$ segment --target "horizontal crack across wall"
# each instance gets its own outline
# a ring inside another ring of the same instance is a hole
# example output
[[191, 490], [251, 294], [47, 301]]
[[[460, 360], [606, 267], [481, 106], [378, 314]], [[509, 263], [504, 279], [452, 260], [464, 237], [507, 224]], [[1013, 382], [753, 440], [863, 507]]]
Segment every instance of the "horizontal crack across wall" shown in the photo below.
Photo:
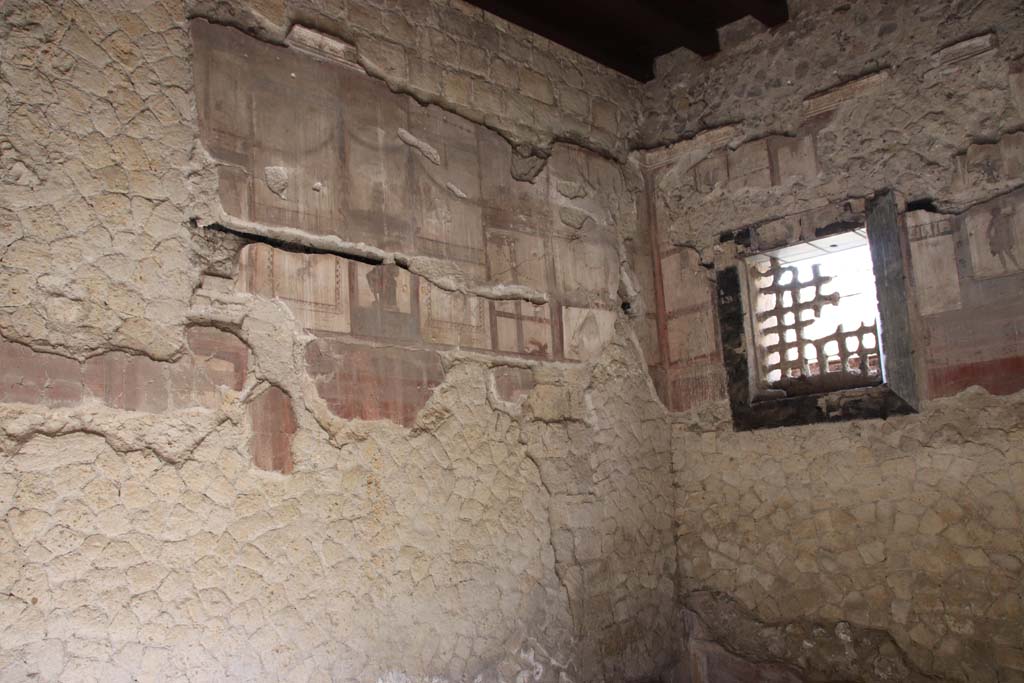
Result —
[[469, 278], [454, 264], [439, 259], [383, 250], [363, 243], [353, 243], [331, 235], [314, 235], [292, 228], [264, 225], [231, 217], [222, 211], [217, 221], [209, 222], [192, 219], [193, 229], [211, 229], [242, 237], [251, 242], [265, 243], [288, 251], [334, 255], [372, 265], [393, 264], [422, 278], [439, 289], [497, 301], [525, 301], [537, 306], [549, 302], [548, 294], [523, 285], [475, 281]]

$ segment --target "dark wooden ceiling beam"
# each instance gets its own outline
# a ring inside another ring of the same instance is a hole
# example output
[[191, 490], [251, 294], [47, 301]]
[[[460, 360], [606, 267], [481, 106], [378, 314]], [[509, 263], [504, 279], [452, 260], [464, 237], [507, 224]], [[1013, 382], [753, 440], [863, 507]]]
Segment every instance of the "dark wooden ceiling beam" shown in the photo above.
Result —
[[788, 4], [787, 0], [719, 0], [719, 6], [733, 13], [733, 17], [730, 22], [748, 15], [753, 17], [763, 24], [768, 27], [774, 27], [786, 22], [789, 18]]
[[750, 14], [767, 26], [774, 26], [788, 19], [787, 0], [467, 0], [472, 4], [643, 82], [653, 77], [654, 58], [683, 46], [702, 56], [712, 55], [720, 49], [717, 28]]
[[592, 13], [580, 17], [567, 3], [524, 0], [469, 0], [471, 4], [623, 73], [641, 81], [649, 80], [652, 76], [652, 64], [647, 50], [637, 49], [627, 36], [610, 34], [606, 28], [594, 21], [596, 14]]

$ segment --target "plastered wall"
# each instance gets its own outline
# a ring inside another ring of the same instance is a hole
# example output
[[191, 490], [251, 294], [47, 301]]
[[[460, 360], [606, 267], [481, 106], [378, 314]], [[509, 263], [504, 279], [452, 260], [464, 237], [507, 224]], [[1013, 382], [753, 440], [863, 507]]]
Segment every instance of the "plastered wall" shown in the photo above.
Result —
[[[247, 680], [418, 681], [594, 681], [657, 676], [673, 665], [675, 573], [670, 438], [625, 307], [641, 311], [636, 176], [607, 157], [623, 155], [639, 87], [461, 3], [57, 3], [20, 1], [0, 6], [2, 198], [0, 336], [0, 680]], [[205, 61], [213, 43], [194, 37], [201, 30], [219, 33], [222, 64]], [[323, 119], [308, 115], [315, 102], [331, 106]], [[247, 82], [245, 63], [268, 67]]]
[[[723, 54], [705, 62], [671, 54], [644, 88], [459, 2], [50, 3], [10, 0], [0, 7], [0, 404], [0, 677], [6, 680], [256, 680], [421, 681], [1018, 680], [1021, 670], [1020, 425], [1020, 247], [1021, 9], [1011, 2], [792, 3], [792, 22], [771, 33], [725, 28]], [[902, 195], [924, 408], [917, 417], [738, 434], [729, 425], [709, 266], [727, 256], [718, 234], [743, 228], [765, 243], [850, 213], [867, 194], [889, 186]]]
[[[661, 60], [658, 79], [648, 87], [642, 137], [656, 147], [639, 157], [653, 195], [651, 215], [666, 303], [659, 317], [663, 354], [651, 370], [664, 400], [674, 410], [673, 447], [677, 487], [679, 590], [687, 634], [686, 674], [692, 680], [930, 680], [1013, 681], [1024, 676], [1021, 606], [1020, 486], [1014, 481], [1024, 456], [1021, 432], [1021, 268], [1023, 213], [1019, 207], [1024, 171], [1020, 164], [1022, 8], [1013, 2], [793, 2], [791, 22], [768, 34], [738, 23], [724, 31], [724, 53], [701, 63], [682, 53]], [[746, 251], [765, 250], [815, 236], [815, 229], [862, 219], [864, 199], [888, 187], [898, 193], [918, 392], [925, 399], [918, 415], [881, 420], [736, 433], [729, 417], [715, 307], [715, 268], [735, 261], [738, 241]]]

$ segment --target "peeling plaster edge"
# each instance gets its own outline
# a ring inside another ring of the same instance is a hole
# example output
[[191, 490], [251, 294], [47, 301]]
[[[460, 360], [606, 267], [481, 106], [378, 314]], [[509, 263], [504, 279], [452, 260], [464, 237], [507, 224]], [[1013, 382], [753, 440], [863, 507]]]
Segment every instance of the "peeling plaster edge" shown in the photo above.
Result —
[[[186, 16], [186, 21], [201, 20], [214, 25], [227, 26], [268, 44], [291, 49], [324, 60], [334, 61], [347, 68], [359, 68], [367, 75], [384, 83], [391, 92], [408, 96], [421, 106], [434, 106], [492, 131], [505, 140], [512, 148], [514, 168], [517, 160], [528, 162], [530, 168], [523, 173], [513, 170], [512, 174], [517, 180], [530, 182], [543, 170], [554, 146], [558, 144], [566, 144], [578, 147], [620, 164], [625, 163], [631, 150], [628, 141], [637, 136], [638, 118], [634, 117], [633, 129], [620, 136], [607, 136], [620, 144], [603, 144], [584, 135], [571, 132], [525, 128], [525, 133], [516, 133], [508, 127], [499, 125], [492, 116], [479, 113], [470, 107], [446, 100], [443, 96], [418, 89], [404, 80], [390, 76], [385, 69], [364, 55], [356, 38], [336, 25], [329, 30], [319, 28], [311, 17], [288, 16], [285, 24], [278, 24], [251, 10], [245, 14], [250, 25], [236, 17], [219, 16], [217, 10], [212, 9], [190, 11]], [[289, 39], [296, 30], [308, 33], [315, 33], [333, 42], [339, 42], [353, 48], [354, 55], [347, 56], [344, 63], [333, 57], [322, 54], [299, 41]], [[370, 40], [383, 38], [368, 36]]]
[[297, 247], [308, 251], [344, 257], [373, 265], [393, 264], [414, 274], [441, 290], [497, 301], [523, 301], [539, 306], [550, 302], [549, 294], [524, 285], [482, 282], [470, 279], [456, 266], [447, 261], [430, 257], [408, 255], [401, 252], [388, 251], [360, 242], [350, 242], [333, 235], [313, 235], [298, 229], [281, 226], [270, 226], [230, 216], [220, 207], [214, 220], [192, 217], [195, 227], [224, 231], [247, 238], [269, 243], [273, 246]]
[[[122, 454], [133, 452], [150, 452], [167, 465], [178, 466], [192, 459], [193, 453], [216, 431], [226, 423], [239, 424], [242, 415], [226, 407], [215, 409], [197, 406], [155, 413], [128, 410], [109, 406], [97, 400], [90, 400], [76, 406], [57, 407], [20, 403], [0, 403], [0, 416], [15, 415], [0, 429], [14, 445], [8, 455], [16, 455], [30, 441], [39, 436], [55, 438], [78, 433], [94, 435], [103, 439], [113, 451]], [[185, 426], [194, 428], [189, 432], [177, 429], [178, 436], [188, 435], [172, 443], [165, 439], [167, 424], [180, 422], [184, 419]]]

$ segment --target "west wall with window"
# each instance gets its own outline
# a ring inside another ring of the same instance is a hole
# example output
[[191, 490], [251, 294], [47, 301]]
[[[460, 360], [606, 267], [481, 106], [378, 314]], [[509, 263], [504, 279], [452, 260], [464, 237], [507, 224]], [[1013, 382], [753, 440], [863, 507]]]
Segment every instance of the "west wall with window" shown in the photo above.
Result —
[[[992, 681], [1024, 679], [1021, 516], [1024, 507], [1024, 207], [1024, 9], [1012, 2], [806, 2], [791, 2], [792, 21], [770, 33], [745, 32], [742, 22], [723, 30], [724, 53], [703, 62], [683, 53], [661, 59], [656, 80], [647, 86], [641, 137], [648, 151], [635, 155], [651, 195], [647, 204], [660, 280], [659, 310], [647, 320], [648, 362], [660, 395], [674, 415], [673, 438], [680, 603], [688, 610], [689, 676], [715, 681], [714, 670], [730, 670], [742, 681], [782, 669], [752, 662], [788, 660], [831, 680], [916, 680], [927, 674], [950, 680]], [[764, 251], [814, 237], [816, 230], [861, 221], [865, 202], [887, 188], [896, 192], [910, 314], [913, 369], [922, 406], [918, 415], [800, 427], [735, 432], [731, 419], [716, 308], [715, 269], [743, 252]]]

